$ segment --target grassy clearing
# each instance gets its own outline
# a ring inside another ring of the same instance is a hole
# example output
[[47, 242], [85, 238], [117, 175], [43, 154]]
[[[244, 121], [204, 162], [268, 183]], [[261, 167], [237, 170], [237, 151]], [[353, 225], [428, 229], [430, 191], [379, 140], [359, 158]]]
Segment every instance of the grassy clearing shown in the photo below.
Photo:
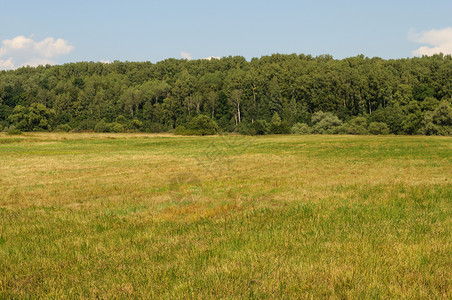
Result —
[[452, 246], [450, 232], [452, 225], [452, 139], [437, 137], [321, 136], [209, 137], [175, 137], [171, 135], [122, 134], [54, 134], [34, 133], [16, 137], [0, 135], [0, 298], [60, 297], [212, 298], [452, 298]]

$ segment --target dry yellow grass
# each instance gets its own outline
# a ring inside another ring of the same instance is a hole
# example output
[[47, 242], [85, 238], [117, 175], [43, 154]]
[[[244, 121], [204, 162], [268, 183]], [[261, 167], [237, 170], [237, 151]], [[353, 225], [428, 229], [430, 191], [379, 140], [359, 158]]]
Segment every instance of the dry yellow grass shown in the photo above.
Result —
[[16, 137], [0, 135], [0, 296], [5, 298], [54, 297], [222, 298], [320, 298], [451, 298], [451, 269], [452, 139], [437, 137], [285, 136], [248, 137], [176, 137], [171, 135], [29, 133]]

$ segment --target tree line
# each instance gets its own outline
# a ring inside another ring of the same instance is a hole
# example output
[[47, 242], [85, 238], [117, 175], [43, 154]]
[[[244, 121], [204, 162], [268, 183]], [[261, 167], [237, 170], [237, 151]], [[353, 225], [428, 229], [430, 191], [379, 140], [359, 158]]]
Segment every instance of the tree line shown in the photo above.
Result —
[[338, 60], [329, 55], [318, 56], [273, 54], [248, 61], [240, 55], [208, 60], [197, 60], [169, 59], [155, 63], [147, 62], [116, 62], [110, 63], [80, 62], [54, 66], [24, 67], [10, 71], [0, 71], [0, 130], [45, 131], [88, 131], [111, 132], [133, 131], [154, 132], [193, 132], [190, 126], [197, 126], [201, 123], [224, 132], [238, 132], [244, 134], [291, 133], [407, 134], [452, 135], [452, 55], [438, 55], [400, 59], [385, 60], [377, 57], [369, 58], [362, 55]]

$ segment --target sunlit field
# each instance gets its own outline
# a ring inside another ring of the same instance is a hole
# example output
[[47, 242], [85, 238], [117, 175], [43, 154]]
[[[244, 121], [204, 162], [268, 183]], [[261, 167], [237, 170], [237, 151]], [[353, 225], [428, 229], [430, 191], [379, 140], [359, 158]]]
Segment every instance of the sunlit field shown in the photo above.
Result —
[[282, 136], [244, 137], [240, 136], [176, 137], [172, 135], [124, 134], [27, 133], [19, 137], [0, 133], [0, 298], [127, 298], [358, 298], [452, 298], [452, 138], [442, 137], [366, 136]]

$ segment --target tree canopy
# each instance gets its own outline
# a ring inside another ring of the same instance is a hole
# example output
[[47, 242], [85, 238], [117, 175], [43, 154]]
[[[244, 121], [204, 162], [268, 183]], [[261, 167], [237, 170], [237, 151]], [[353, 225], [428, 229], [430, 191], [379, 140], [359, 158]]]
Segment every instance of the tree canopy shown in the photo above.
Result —
[[334, 133], [367, 134], [451, 134], [452, 68], [452, 58], [449, 54], [390, 60], [367, 57], [363, 55], [337, 60], [328, 55], [319, 56], [274, 54], [248, 60], [240, 56], [208, 60], [189, 60], [168, 59], [157, 63], [145, 62], [116, 62], [110, 63], [81, 62], [54, 66], [25, 67], [10, 71], [0, 71], [0, 125], [5, 130], [15, 128], [26, 131], [72, 130], [77, 131], [142, 131], [151, 132], [172, 131], [181, 124], [188, 128], [192, 119], [201, 115], [207, 116], [218, 124], [220, 130], [228, 132], [236, 131], [255, 134], [282, 133], [299, 132]]

